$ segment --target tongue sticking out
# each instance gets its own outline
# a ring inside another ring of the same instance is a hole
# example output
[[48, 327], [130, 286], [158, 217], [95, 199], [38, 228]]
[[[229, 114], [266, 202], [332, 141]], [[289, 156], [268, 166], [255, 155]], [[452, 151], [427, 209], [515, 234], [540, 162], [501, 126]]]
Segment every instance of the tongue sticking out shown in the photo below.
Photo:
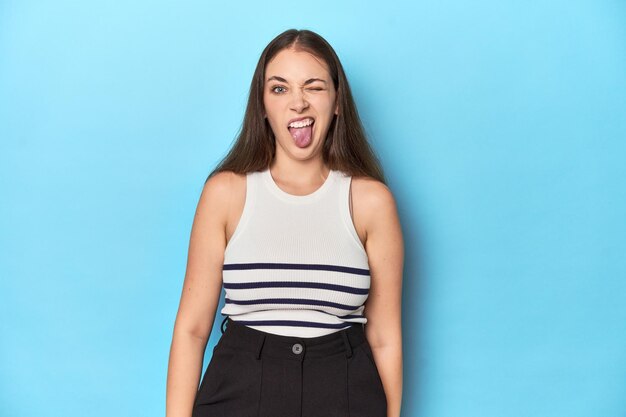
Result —
[[311, 143], [312, 132], [312, 128], [313, 124], [308, 126], [299, 128], [288, 127], [289, 131], [295, 142], [298, 147], [303, 148], [307, 146]]

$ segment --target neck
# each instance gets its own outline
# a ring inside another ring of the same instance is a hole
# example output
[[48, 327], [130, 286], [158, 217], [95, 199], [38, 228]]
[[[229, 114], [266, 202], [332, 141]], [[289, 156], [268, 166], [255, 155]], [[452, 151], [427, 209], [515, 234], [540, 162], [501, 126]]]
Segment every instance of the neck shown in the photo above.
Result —
[[288, 159], [276, 158], [270, 166], [271, 173], [274, 179], [282, 183], [291, 185], [291, 186], [305, 189], [312, 186], [315, 187], [320, 185], [325, 181], [329, 174], [330, 168], [324, 164], [321, 158], [313, 160], [301, 161], [296, 161], [292, 159]]

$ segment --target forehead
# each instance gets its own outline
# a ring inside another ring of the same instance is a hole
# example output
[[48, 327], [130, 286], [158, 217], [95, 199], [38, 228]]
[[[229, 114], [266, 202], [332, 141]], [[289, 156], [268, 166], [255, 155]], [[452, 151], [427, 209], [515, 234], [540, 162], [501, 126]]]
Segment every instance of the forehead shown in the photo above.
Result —
[[277, 75], [287, 79], [303, 79], [312, 77], [329, 78], [328, 66], [323, 60], [308, 52], [304, 51], [295, 51], [291, 49], [284, 49], [277, 54], [266, 66], [266, 78]]

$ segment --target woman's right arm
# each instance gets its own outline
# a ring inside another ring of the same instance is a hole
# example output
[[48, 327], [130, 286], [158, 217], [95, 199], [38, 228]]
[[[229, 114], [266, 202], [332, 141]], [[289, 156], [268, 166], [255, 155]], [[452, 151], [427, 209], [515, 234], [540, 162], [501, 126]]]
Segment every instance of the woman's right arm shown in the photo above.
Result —
[[229, 172], [221, 172], [216, 174], [207, 181], [202, 191], [194, 217], [189, 244], [187, 266], [178, 310], [174, 327], [168, 367], [166, 393], [166, 417], [191, 417], [193, 404], [201, 376], [203, 359], [207, 342], [211, 332], [222, 287], [222, 269], [224, 257], [227, 213], [231, 190]]

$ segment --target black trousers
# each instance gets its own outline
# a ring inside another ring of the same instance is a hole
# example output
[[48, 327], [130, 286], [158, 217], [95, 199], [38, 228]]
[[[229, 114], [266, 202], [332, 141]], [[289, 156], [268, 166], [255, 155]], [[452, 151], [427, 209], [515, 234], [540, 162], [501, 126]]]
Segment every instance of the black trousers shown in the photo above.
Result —
[[195, 399], [192, 417], [386, 417], [387, 402], [381, 379], [375, 364], [370, 346], [366, 339], [363, 324], [354, 324], [349, 328], [327, 335], [311, 338], [303, 338], [277, 335], [255, 330], [228, 318], [227, 327], [213, 350], [213, 354], [202, 380]]

